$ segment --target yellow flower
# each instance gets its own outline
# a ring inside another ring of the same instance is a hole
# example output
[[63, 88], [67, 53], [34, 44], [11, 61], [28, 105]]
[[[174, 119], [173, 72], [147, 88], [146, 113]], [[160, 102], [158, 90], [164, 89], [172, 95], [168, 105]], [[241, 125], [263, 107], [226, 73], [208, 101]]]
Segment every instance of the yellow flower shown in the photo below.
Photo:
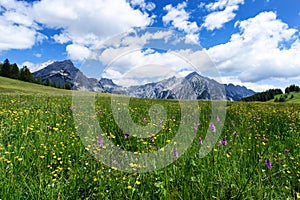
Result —
[[126, 179], [125, 175], [122, 179], [124, 182]]
[[140, 185], [142, 183], [139, 181], [134, 182], [138, 185]]
[[46, 157], [44, 156], [40, 156], [41, 159], [44, 159]]
[[20, 163], [23, 159], [24, 158], [18, 158], [18, 160]]
[[132, 186], [129, 185], [127, 188], [128, 189], [132, 189]]
[[167, 143], [170, 143], [172, 141], [170, 140], [166, 140]]
[[284, 187], [288, 190], [291, 189], [287, 186]]
[[226, 156], [228, 158], [232, 157], [231, 156], [231, 155], [227, 153]]
[[96, 177], [93, 179], [95, 183], [96, 182], [97, 182], [98, 179]]

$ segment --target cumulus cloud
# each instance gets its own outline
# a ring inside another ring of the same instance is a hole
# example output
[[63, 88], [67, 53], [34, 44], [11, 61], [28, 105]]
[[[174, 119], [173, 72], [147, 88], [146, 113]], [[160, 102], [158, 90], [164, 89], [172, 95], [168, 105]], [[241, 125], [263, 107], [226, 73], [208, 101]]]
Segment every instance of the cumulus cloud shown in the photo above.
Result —
[[211, 13], [206, 16], [203, 25], [202, 23], [202, 27], [204, 27], [208, 30], [213, 30], [222, 28], [224, 24], [230, 21], [235, 18], [236, 14], [235, 12], [239, 9], [239, 4], [244, 4], [244, 0], [219, 0], [219, 1], [212, 3], [206, 5], [206, 9], [209, 11], [213, 11]]
[[193, 37], [193, 39], [197, 41], [198, 43], [199, 37], [198, 33], [199, 31], [199, 27], [196, 22], [191, 22], [190, 19], [190, 15], [185, 9], [187, 5], [186, 2], [182, 2], [184, 3], [180, 3], [175, 7], [174, 7], [170, 4], [165, 6], [164, 9], [167, 13], [166, 15], [162, 17], [163, 22], [166, 24], [171, 24], [171, 25], [179, 30], [183, 31], [187, 34]]
[[[154, 16], [150, 16], [147, 11], [155, 8], [155, 4], [151, 3], [146, 3], [142, 0], [134, 0], [133, 4], [137, 5], [142, 9], [134, 9], [128, 1], [124, 0], [88, 0], [78, 0], [74, 2], [67, 0], [46, 0], [36, 1], [32, 3], [27, 3], [26, 1], [8, 0], [2, 0], [0, 3], [2, 10], [0, 16], [0, 28], [1, 32], [0, 41], [0, 50], [19, 49], [31, 48], [36, 42], [40, 42], [48, 38], [41, 33], [41, 29], [47, 28], [60, 30], [60, 33], [50, 37], [58, 43], [63, 44], [70, 43], [74, 46], [67, 46], [67, 50], [72, 59], [78, 59], [74, 56], [79, 55], [78, 60], [83, 58], [74, 51], [81, 51], [85, 48], [92, 49], [104, 40], [110, 37], [128, 30], [134, 27], [143, 27], [151, 24]], [[79, 50], [79, 45], [82, 48]]]
[[83, 60], [89, 58], [91, 58], [92, 53], [91, 52], [87, 47], [77, 44], [69, 44], [71, 45], [67, 45], [66, 49], [68, 53], [69, 58], [76, 60]]
[[89, 47], [102, 40], [123, 32], [124, 32], [133, 27], [143, 27], [152, 23], [152, 18], [149, 14], [138, 9], [133, 9], [127, 1], [123, 0], [117, 0], [113, 1], [109, 0], [78, 0], [75, 2], [71, 2], [68, 0], [43, 0], [33, 4], [32, 10], [34, 18], [38, 20], [41, 23], [50, 28], [62, 29], [62, 33], [53, 37], [57, 42], [62, 43], [70, 42], [84, 45]]
[[271, 78], [282, 77], [294, 77], [300, 75], [300, 39], [298, 30], [288, 27], [288, 25], [277, 18], [276, 13], [272, 12], [262, 12], [256, 16], [243, 21], [239, 21], [234, 24], [241, 31], [232, 35], [230, 41], [224, 44], [218, 45], [208, 49], [208, 53], [216, 64], [219, 70], [223, 73], [229, 75], [234, 73], [238, 73], [238, 78], [243, 82], [256, 82]]
[[30, 6], [28, 3], [19, 1], [9, 0], [4, 0], [0, 2], [0, 7], [2, 7], [2, 13], [0, 16], [0, 50], [21, 49], [27, 49], [32, 47], [36, 42], [41, 42], [48, 37], [39, 32], [39, 27], [34, 21], [32, 17], [28, 15], [28, 10]]

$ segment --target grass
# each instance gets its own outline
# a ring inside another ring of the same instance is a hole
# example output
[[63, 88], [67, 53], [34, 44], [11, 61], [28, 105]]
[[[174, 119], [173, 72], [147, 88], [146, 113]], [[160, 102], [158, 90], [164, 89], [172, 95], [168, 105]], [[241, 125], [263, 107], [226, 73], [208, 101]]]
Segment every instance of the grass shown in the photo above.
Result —
[[73, 91], [58, 89], [53, 87], [40, 85], [21, 81], [3, 77], [0, 76], [0, 93], [3, 94], [15, 94], [34, 95], [39, 94], [52, 96], [63, 95], [71, 95]]
[[[111, 105], [110, 95], [100, 94], [96, 96], [96, 108], [89, 118], [97, 120], [104, 133], [96, 132], [97, 137], [91, 136], [91, 146], [84, 146], [83, 141], [75, 128], [79, 125], [74, 123], [72, 101], [71, 92], [43, 86], [36, 85], [0, 78], [0, 85], [1, 89], [0, 102], [0, 199], [293, 199], [300, 198], [300, 104], [251, 103], [237, 102], [228, 102], [225, 123], [219, 140], [226, 138], [227, 145], [214, 144], [212, 151], [204, 158], [199, 157], [199, 149], [205, 144], [199, 144], [199, 138], [205, 139], [211, 116], [211, 101], [199, 101], [200, 124], [193, 125], [191, 129], [197, 129], [197, 134], [189, 149], [173, 163], [161, 169], [146, 173], [138, 173], [140, 166], [133, 164], [129, 165], [132, 169], [132, 173], [118, 171], [118, 165], [107, 166], [93, 157], [90, 151], [101, 151], [105, 149], [106, 139], [123, 149], [138, 154], [157, 152], [169, 143], [177, 147], [173, 140], [182, 123], [181, 119], [189, 116], [181, 116], [180, 106], [177, 101], [131, 99], [129, 106], [130, 116], [135, 123], [144, 126], [152, 123], [148, 112], [149, 108], [155, 104], [161, 104], [167, 111], [166, 120], [161, 122], [157, 120], [155, 125], [162, 128], [158, 133], [149, 133], [149, 138], [139, 138], [133, 134], [124, 133], [122, 129], [116, 124]], [[265, 163], [266, 159], [270, 159], [272, 163], [272, 169], [266, 168]], [[99, 138], [103, 139], [104, 143], [99, 145]], [[58, 95], [57, 91], [61, 92], [65, 95]], [[123, 160], [116, 160], [115, 164]], [[173, 152], [170, 156], [176, 156]]]
[[[300, 103], [300, 92], [289, 92], [291, 93], [287, 94], [286, 93], [287, 97], [285, 100], [287, 100], [284, 102], [291, 103]], [[281, 95], [277, 95], [274, 97], [275, 98], [271, 100], [268, 102], [274, 102], [275, 99], [276, 98], [279, 99]], [[292, 94], [293, 96], [295, 97], [291, 98]], [[286, 94], [282, 94], [283, 96]]]

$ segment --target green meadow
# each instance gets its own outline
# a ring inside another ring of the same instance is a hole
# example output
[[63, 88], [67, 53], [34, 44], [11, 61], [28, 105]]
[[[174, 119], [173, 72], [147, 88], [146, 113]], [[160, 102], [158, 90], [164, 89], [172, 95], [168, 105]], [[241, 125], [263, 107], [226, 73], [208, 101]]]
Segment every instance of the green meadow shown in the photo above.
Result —
[[[300, 198], [300, 103], [290, 101], [290, 103], [260, 103], [228, 102], [226, 106], [226, 116], [221, 135], [211, 151], [204, 157], [200, 156], [199, 151], [202, 146], [210, 126], [211, 111], [212, 101], [198, 101], [199, 109], [199, 123], [190, 128], [195, 129], [197, 133], [192, 143], [185, 153], [179, 156], [174, 151], [171, 156], [179, 157], [174, 162], [161, 169], [150, 172], [140, 173], [137, 165], [131, 163], [132, 172], [124, 172], [113, 166], [107, 166], [90, 154], [91, 146], [83, 145], [73, 118], [72, 91], [63, 90], [4, 78], [0, 78], [0, 199], [295, 199]], [[150, 153], [163, 151], [165, 145], [178, 145], [173, 140], [182, 123], [180, 107], [177, 101], [141, 99], [132, 98], [129, 105], [130, 116], [135, 123], [145, 127], [152, 123], [148, 111], [152, 105], [158, 104], [164, 107], [167, 112], [166, 120], [156, 123], [160, 130], [156, 133], [150, 133], [148, 138], [141, 138], [125, 133], [115, 122], [111, 105], [111, 96], [107, 94], [96, 94], [95, 110], [90, 117], [96, 119], [103, 131], [95, 140], [95, 151], [102, 151], [105, 147], [104, 138], [123, 149], [137, 154]], [[294, 100], [299, 99], [295, 94]]]

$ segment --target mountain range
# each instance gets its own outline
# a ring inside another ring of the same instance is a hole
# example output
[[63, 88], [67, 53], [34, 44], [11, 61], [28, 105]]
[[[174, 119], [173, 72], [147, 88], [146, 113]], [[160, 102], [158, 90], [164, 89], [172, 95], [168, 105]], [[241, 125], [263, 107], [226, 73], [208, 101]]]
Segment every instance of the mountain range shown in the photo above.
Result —
[[145, 85], [130, 86], [126, 87], [115, 84], [111, 79], [105, 78], [98, 80], [94, 78], [88, 78], [77, 68], [74, 65], [69, 59], [64, 61], [54, 61], [48, 62], [36, 68], [37, 69], [33, 73], [34, 78], [36, 79], [40, 78], [44, 84], [48, 78], [51, 83], [55, 83], [61, 85], [68, 83], [71, 85], [71, 89], [78, 90], [82, 90], [98, 92], [103, 92], [127, 95], [135, 97], [144, 98], [173, 99], [202, 99], [209, 100], [224, 99], [236, 101], [248, 96], [255, 94], [255, 92], [243, 86], [228, 84], [221, 84], [214, 80], [206, 77], [204, 77], [195, 72], [191, 73], [185, 77], [176, 77], [174, 76], [157, 82], [144, 84]]

